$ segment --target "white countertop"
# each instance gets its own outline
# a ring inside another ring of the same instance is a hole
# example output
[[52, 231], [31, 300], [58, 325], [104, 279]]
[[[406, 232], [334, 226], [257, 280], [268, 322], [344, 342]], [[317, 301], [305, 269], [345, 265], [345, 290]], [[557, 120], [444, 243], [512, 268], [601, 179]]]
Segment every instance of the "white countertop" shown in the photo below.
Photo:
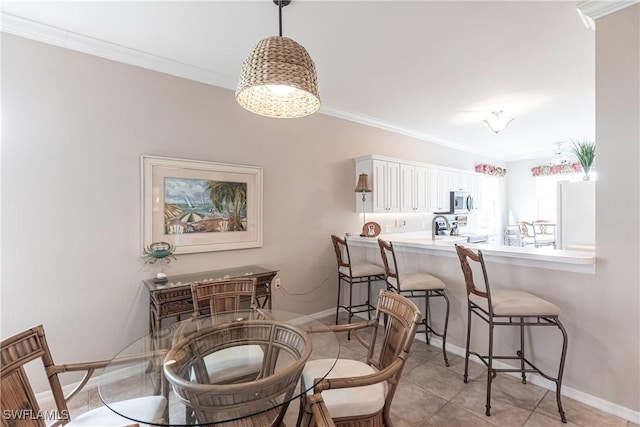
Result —
[[[492, 261], [525, 266], [594, 274], [596, 261], [595, 252], [582, 251], [562, 250], [545, 247], [538, 248], [530, 247], [520, 247], [485, 244], [466, 243], [466, 238], [459, 236], [436, 236], [437, 240], [432, 240], [430, 232], [410, 232], [408, 233], [392, 233], [380, 234], [379, 238], [393, 242], [395, 249], [413, 252], [417, 251], [445, 256], [456, 256], [454, 243], [462, 243], [466, 247], [476, 250], [481, 250], [485, 258]], [[377, 246], [377, 238], [371, 238], [356, 236], [349, 236], [349, 244]]]

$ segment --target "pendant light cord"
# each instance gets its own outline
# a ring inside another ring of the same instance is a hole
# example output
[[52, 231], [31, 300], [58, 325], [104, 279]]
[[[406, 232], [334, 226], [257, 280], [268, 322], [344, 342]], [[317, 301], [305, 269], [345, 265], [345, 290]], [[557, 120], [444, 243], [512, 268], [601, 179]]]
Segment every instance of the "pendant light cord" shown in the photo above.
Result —
[[282, 4], [282, 0], [279, 0], [279, 36], [282, 37], [282, 8], [283, 8]]

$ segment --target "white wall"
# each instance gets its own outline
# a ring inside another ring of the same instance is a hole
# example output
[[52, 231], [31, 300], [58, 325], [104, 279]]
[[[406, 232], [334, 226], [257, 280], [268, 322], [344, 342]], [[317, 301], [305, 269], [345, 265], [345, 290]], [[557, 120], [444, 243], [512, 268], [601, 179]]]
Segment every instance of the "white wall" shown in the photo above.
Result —
[[353, 158], [371, 153], [471, 170], [477, 162], [499, 164], [491, 159], [463, 153], [418, 140], [320, 114], [297, 120], [278, 120], [259, 117], [238, 107], [233, 92], [9, 35], [2, 34], [2, 244], [1, 337], [6, 336], [40, 323], [44, 324], [55, 359], [61, 363], [107, 358], [147, 330], [148, 296], [139, 281], [156, 273], [138, 254], [140, 229], [139, 157], [143, 154], [263, 166], [264, 170], [264, 248], [183, 255], [167, 267], [168, 275], [250, 264], [264, 264], [278, 269], [285, 292], [276, 292], [273, 305], [305, 313], [319, 312], [335, 305], [336, 266], [329, 235], [361, 231], [362, 217], [355, 213], [354, 190], [356, 179]]
[[[598, 177], [596, 181], [596, 255], [598, 259], [598, 287], [592, 290], [595, 310], [611, 314], [604, 319], [601, 329], [592, 331], [594, 339], [601, 343], [601, 348], [595, 347], [591, 356], [601, 361], [597, 369], [602, 373], [601, 396], [636, 410], [640, 409], [640, 212], [640, 175], [639, 171], [640, 145], [640, 6], [637, 4], [597, 20], [596, 25], [596, 139], [598, 146]], [[624, 220], [619, 221], [621, 210]], [[630, 209], [619, 209], [629, 205]]]

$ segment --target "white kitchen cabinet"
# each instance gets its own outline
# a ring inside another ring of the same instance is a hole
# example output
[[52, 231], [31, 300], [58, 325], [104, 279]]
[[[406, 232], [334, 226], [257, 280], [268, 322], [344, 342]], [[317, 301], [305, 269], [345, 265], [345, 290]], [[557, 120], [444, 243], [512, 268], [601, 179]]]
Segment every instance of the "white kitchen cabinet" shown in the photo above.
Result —
[[424, 163], [396, 159], [375, 155], [368, 155], [354, 159], [356, 163], [356, 174], [354, 183], [357, 183], [359, 174], [364, 173], [368, 174], [373, 193], [366, 193], [366, 199], [363, 205], [361, 193], [356, 194], [356, 212], [379, 213], [418, 212], [422, 213], [441, 212], [450, 211], [450, 191], [466, 191], [473, 195], [478, 209], [480, 203], [482, 182], [480, 175], [460, 170]]
[[470, 179], [469, 190], [474, 199], [474, 209], [480, 209], [482, 202], [482, 177], [479, 175], [473, 174], [468, 178]]
[[440, 172], [438, 168], [431, 167], [427, 167], [427, 212], [441, 212], [448, 209], [448, 197], [445, 201], [441, 196], [440, 183]]
[[400, 164], [400, 212], [429, 212], [429, 208], [427, 200], [428, 182], [428, 173], [426, 167], [419, 166], [408, 164]]
[[373, 160], [372, 179], [372, 186], [373, 212], [376, 213], [400, 212], [400, 163], [381, 160]]

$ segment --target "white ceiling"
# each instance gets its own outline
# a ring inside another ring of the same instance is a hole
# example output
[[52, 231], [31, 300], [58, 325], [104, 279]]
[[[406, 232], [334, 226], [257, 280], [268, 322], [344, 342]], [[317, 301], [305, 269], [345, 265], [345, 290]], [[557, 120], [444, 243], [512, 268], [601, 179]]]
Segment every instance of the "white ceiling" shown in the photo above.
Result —
[[[322, 104], [321, 112], [411, 135], [422, 139], [506, 160], [553, 156], [556, 142], [595, 137], [595, 33], [583, 25], [573, 1], [319, 1], [295, 0], [283, 10], [283, 34], [304, 45], [316, 63]], [[235, 90], [242, 62], [259, 39], [278, 33], [278, 10], [271, 0], [251, 1], [227, 1], [49, 2], [2, 1], [4, 31]], [[516, 119], [500, 134], [493, 134], [482, 121], [497, 109]]]

